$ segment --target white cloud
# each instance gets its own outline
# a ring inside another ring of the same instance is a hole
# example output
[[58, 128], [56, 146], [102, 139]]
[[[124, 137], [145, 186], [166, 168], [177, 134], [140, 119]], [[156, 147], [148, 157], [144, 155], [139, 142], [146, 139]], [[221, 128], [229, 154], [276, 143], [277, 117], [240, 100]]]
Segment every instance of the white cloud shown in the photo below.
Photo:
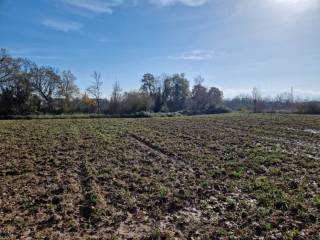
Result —
[[194, 51], [185, 52], [177, 56], [172, 56], [168, 57], [169, 59], [178, 60], [208, 60], [212, 59], [214, 55], [214, 51], [196, 50], [192, 50]]
[[209, 1], [207, 0], [150, 0], [150, 2], [161, 6], [168, 6], [172, 5], [179, 4], [185, 5], [191, 7], [195, 7], [200, 6]]
[[[137, 5], [139, 1], [137, 0], [59, 0], [70, 6], [76, 9], [85, 11], [90, 13], [97, 14], [102, 14], [106, 13], [108, 14], [112, 14], [113, 10], [113, 8], [123, 4], [128, 4], [131, 6], [135, 6]], [[147, 0], [149, 1], [149, 3], [157, 5], [162, 7], [175, 5], [179, 4], [191, 7], [195, 7], [200, 6], [209, 1], [207, 0]]]
[[83, 26], [79, 23], [75, 22], [65, 21], [49, 19], [45, 19], [42, 23], [42, 25], [59, 31], [66, 32], [75, 31], [77, 31]]
[[97, 14], [101, 14], [106, 13], [110, 14], [113, 12], [112, 8], [117, 6], [123, 3], [125, 1], [123, 0], [64, 0], [62, 1], [69, 5], [76, 8], [87, 11]]
[[314, 90], [299, 89], [295, 89], [294, 87], [294, 95], [299, 97], [302, 98], [315, 99], [319, 100], [320, 98], [320, 89]]

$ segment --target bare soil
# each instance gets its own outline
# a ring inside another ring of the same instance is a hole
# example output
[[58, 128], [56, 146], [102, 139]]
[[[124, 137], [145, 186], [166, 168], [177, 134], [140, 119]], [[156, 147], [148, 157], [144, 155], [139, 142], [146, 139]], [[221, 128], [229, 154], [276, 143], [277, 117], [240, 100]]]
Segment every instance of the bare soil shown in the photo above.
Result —
[[230, 114], [215, 116], [139, 119], [103, 119], [0, 121], [0, 239], [320, 239], [320, 118], [315, 116], [279, 115]]

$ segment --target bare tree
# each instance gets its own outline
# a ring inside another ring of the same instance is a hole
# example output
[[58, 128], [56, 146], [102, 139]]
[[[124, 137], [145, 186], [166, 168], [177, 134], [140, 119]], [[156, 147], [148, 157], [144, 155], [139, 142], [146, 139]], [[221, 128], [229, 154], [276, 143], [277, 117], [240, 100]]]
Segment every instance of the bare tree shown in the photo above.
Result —
[[101, 79], [101, 74], [94, 71], [93, 75], [92, 76], [94, 80], [91, 85], [87, 88], [88, 93], [92, 95], [95, 99], [97, 108], [97, 113], [100, 113], [101, 111], [100, 103], [102, 94], [102, 89], [103, 82]]
[[252, 93], [253, 109], [254, 113], [257, 113], [258, 111], [258, 103], [261, 98], [261, 94], [258, 88], [256, 87], [255, 86], [252, 90], [251, 95]]
[[109, 111], [112, 113], [118, 113], [120, 112], [120, 108], [122, 97], [122, 93], [121, 95], [122, 90], [118, 81], [116, 81], [113, 86], [113, 90], [111, 96], [109, 106]]
[[21, 59], [14, 59], [10, 56], [9, 55], [6, 49], [0, 49], [0, 83], [5, 83], [11, 80], [12, 80], [12, 76], [16, 73], [17, 73], [20, 67], [19, 62], [20, 64]]
[[198, 111], [205, 109], [206, 105], [207, 105], [207, 101], [208, 89], [204, 86], [202, 84], [203, 80], [198, 78], [195, 82], [196, 83], [193, 87], [191, 95], [191, 109]]
[[4, 82], [6, 78], [9, 74], [7, 70], [9, 64], [8, 63], [8, 58], [7, 51], [5, 49], [1, 49], [0, 52], [0, 82]]
[[62, 75], [57, 87], [58, 87], [57, 95], [60, 97], [62, 97], [64, 100], [64, 110], [66, 111], [69, 109], [70, 101], [73, 97], [79, 93], [79, 89], [74, 82], [75, 82], [76, 78], [72, 73], [71, 71], [64, 71], [63, 70]]
[[57, 87], [60, 81], [60, 77], [54, 69], [50, 67], [41, 67], [39, 68], [36, 66], [32, 68], [31, 73], [31, 81], [34, 88], [45, 102], [49, 109], [50, 110], [52, 110], [53, 95], [57, 89]]
[[194, 83], [196, 87], [197, 84], [198, 86], [202, 86], [203, 82], [204, 82], [204, 78], [200, 75], [198, 76], [194, 79]]

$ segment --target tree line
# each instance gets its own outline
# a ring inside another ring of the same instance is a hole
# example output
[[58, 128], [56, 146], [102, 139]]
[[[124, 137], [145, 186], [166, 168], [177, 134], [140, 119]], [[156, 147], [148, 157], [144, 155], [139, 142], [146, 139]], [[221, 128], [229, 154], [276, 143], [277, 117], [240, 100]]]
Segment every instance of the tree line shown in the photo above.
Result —
[[276, 112], [320, 113], [320, 103], [316, 101], [304, 101], [293, 97], [293, 93], [286, 92], [278, 95], [273, 98], [263, 97], [259, 89], [253, 88], [251, 94], [242, 94], [231, 99], [223, 99], [223, 93], [219, 88], [213, 87], [209, 88], [203, 85], [204, 79], [200, 76], [195, 79], [192, 87], [184, 74], [176, 74], [156, 76], [148, 72], [142, 76], [140, 89], [134, 91], [124, 92], [117, 81], [113, 85], [110, 98], [104, 98], [102, 89], [103, 85], [102, 75], [94, 70], [92, 80], [85, 92], [81, 93], [76, 83], [77, 77], [69, 70], [60, 71], [50, 66], [39, 66], [28, 59], [11, 57], [5, 49], [0, 49], [0, 115], [13, 115], [45, 113], [91, 113], [117, 115], [129, 114], [141, 112], [180, 112], [186, 114], [202, 114], [221, 113], [231, 111]]
[[251, 111], [257, 113], [272, 113], [276, 112], [285, 113], [293, 113], [316, 114], [320, 114], [320, 101], [311, 100], [304, 100], [298, 97], [294, 97], [293, 90], [292, 88], [290, 92], [286, 92], [280, 93], [273, 97], [264, 97], [261, 92], [258, 88], [254, 87], [250, 93], [246, 94], [241, 94], [231, 99], [225, 99], [224, 102], [225, 106], [232, 110], [239, 111]]
[[80, 92], [79, 88], [76, 84], [76, 77], [71, 71], [67, 70], [60, 71], [50, 66], [39, 66], [28, 59], [20, 58], [15, 58], [9, 55], [5, 49], [1, 49], [0, 56], [0, 115], [6, 115], [40, 113], [67, 113], [74, 112], [114, 114], [127, 114], [145, 111], [148, 112], [169, 112], [186, 111], [190, 113], [208, 113], [223, 112], [227, 111], [223, 104], [223, 92], [219, 89], [215, 87], [208, 88], [203, 85], [203, 77], [196, 77], [195, 83], [191, 90], [189, 81], [184, 74], [163, 75], [158, 77], [150, 73], [146, 73], [141, 80], [141, 85], [140, 90], [125, 92], [121, 89], [119, 82], [115, 82], [112, 88], [112, 92], [110, 98], [103, 98], [103, 94], [102, 90], [103, 82], [101, 74], [95, 71], [92, 75], [92, 81], [84, 93]]

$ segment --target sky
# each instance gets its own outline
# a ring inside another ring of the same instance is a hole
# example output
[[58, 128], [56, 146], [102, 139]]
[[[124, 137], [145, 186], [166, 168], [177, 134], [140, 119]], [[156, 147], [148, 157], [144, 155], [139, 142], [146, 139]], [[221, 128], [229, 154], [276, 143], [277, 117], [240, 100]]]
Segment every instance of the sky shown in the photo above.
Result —
[[159, 76], [163, 74], [184, 73], [192, 84], [195, 77], [202, 75], [205, 80], [203, 84], [209, 87], [214, 86], [221, 88], [227, 98], [243, 93], [247, 93], [254, 87], [258, 87], [264, 96], [273, 96], [281, 92], [288, 91], [293, 87], [295, 95], [303, 98], [320, 99], [320, 0], [0, 0], [0, 47], [9, 49], [10, 55], [29, 58], [40, 65], [50, 65], [62, 70], [71, 70], [77, 77], [77, 83], [83, 91], [91, 84], [93, 71], [100, 72], [104, 81], [103, 92], [105, 97], [109, 96], [113, 83], [119, 81], [123, 91], [138, 89], [143, 74], [149, 72]]

